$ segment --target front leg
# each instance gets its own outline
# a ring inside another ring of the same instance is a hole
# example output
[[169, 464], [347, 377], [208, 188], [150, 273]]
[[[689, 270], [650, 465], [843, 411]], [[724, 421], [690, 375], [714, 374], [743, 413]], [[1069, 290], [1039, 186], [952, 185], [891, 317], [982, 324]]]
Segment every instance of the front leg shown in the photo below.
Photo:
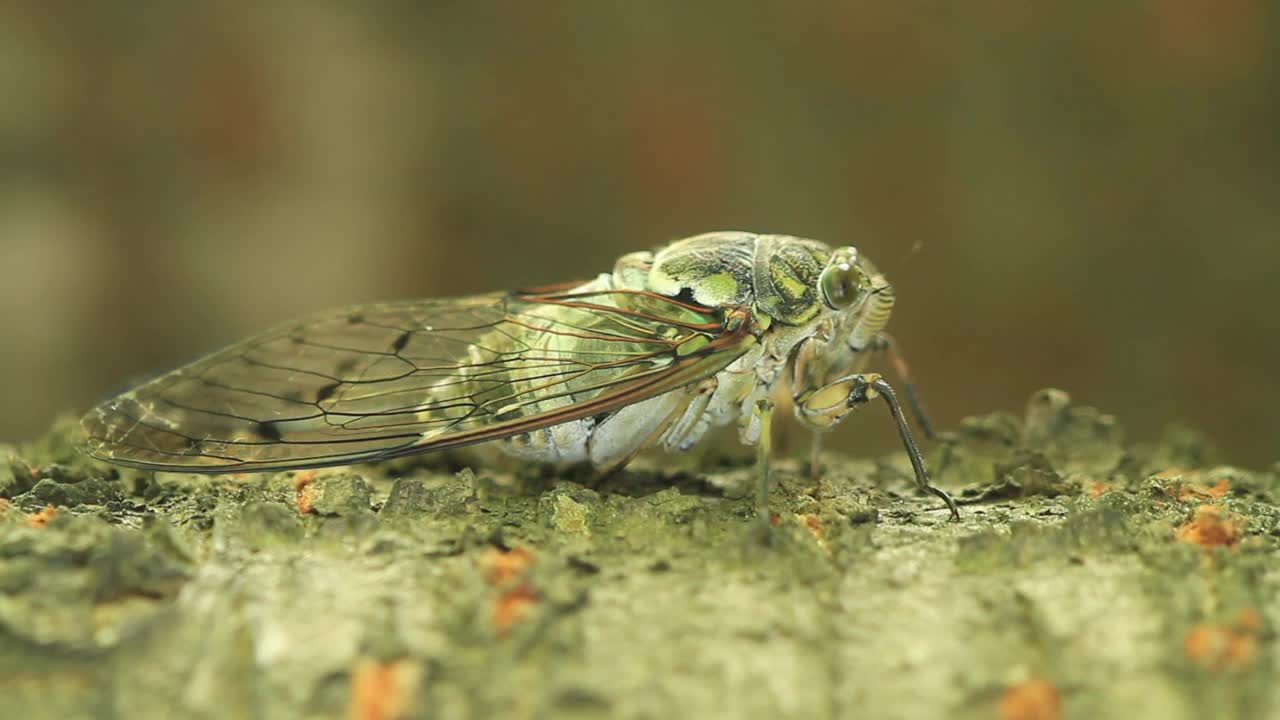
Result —
[[[885, 355], [892, 364], [898, 381], [904, 390], [907, 403], [919, 428], [928, 440], [936, 440], [937, 436], [918, 398], [909, 368], [897, 342], [891, 335], [883, 331], [877, 335], [866, 349], [866, 358], [872, 353]], [[857, 371], [863, 368], [852, 368]]]
[[873, 373], [855, 373], [813, 389], [798, 388], [795, 397], [796, 416], [805, 424], [817, 431], [823, 431], [835, 426], [857, 407], [878, 397], [884, 399], [897, 425], [900, 436], [914, 470], [916, 484], [921, 489], [943, 500], [950, 511], [952, 520], [959, 520], [959, 512], [955, 501], [944, 491], [932, 485], [919, 449], [911, 433], [900, 404], [891, 386], [880, 375]]
[[[829, 355], [832, 351], [832, 345], [825, 336], [812, 338], [802, 344], [794, 357], [792, 386], [798, 399], [806, 390], [827, 386], [829, 378], [840, 377], [863, 372], [873, 358], [884, 356], [890, 361], [904, 390], [907, 403], [919, 428], [928, 439], [938, 439], [918, 400], [909, 369], [894, 339], [886, 333], [882, 332], [875, 336], [869, 344], [861, 348], [844, 348], [852, 355], [843, 358], [837, 366], [838, 370], [832, 371]], [[809, 470], [816, 483], [819, 476], [822, 432], [830, 425], [815, 426], [809, 423], [813, 429]]]

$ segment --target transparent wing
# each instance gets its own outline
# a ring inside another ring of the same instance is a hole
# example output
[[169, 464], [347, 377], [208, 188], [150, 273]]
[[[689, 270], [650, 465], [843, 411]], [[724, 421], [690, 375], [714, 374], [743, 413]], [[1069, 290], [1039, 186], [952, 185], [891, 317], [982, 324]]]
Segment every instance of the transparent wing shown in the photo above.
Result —
[[82, 420], [90, 455], [122, 465], [183, 472], [247, 472], [350, 464], [490, 440], [601, 413], [674, 389], [722, 370], [755, 342], [744, 323], [727, 320], [725, 311], [692, 305], [648, 292], [628, 290], [572, 291], [562, 287], [537, 291], [362, 306], [315, 316], [231, 346], [147, 383], [92, 410]]

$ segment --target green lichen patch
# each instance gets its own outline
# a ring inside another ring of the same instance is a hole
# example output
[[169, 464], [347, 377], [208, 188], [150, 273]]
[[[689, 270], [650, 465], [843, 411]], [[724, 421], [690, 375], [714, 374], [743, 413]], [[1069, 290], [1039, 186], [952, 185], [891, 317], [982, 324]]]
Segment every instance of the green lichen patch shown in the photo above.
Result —
[[191, 554], [164, 524], [157, 522], [136, 531], [112, 525], [101, 517], [60, 512], [39, 523], [28, 522], [9, 511], [0, 527], [0, 627], [15, 649], [91, 652], [116, 646], [144, 629], [148, 620], [164, 609], [195, 571]]
[[371, 505], [372, 492], [361, 476], [353, 473], [328, 473], [308, 482], [304, 487], [298, 488], [299, 502], [305, 506], [305, 510], [323, 516], [336, 516], [357, 517], [372, 512]]

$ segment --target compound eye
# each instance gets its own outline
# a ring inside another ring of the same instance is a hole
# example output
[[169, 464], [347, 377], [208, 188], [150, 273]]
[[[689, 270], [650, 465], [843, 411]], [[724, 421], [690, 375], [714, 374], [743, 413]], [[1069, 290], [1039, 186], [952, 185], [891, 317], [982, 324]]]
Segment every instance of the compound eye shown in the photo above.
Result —
[[855, 256], [838, 254], [822, 272], [819, 280], [824, 302], [833, 310], [846, 310], [861, 299], [865, 291], [862, 281], [865, 277], [856, 264]]

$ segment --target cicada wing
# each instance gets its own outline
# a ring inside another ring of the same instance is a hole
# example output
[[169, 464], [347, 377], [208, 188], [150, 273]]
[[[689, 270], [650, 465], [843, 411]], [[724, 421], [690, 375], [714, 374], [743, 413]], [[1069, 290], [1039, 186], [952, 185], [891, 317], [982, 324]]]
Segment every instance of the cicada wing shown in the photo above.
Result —
[[148, 469], [204, 473], [265, 471], [357, 463], [496, 439], [605, 412], [691, 383], [724, 369], [755, 342], [743, 325], [727, 331], [723, 312], [638, 290], [565, 291], [558, 288], [543, 291], [369, 305], [313, 316], [227, 348], [160, 377], [95, 408], [82, 419], [89, 454], [109, 462]]

